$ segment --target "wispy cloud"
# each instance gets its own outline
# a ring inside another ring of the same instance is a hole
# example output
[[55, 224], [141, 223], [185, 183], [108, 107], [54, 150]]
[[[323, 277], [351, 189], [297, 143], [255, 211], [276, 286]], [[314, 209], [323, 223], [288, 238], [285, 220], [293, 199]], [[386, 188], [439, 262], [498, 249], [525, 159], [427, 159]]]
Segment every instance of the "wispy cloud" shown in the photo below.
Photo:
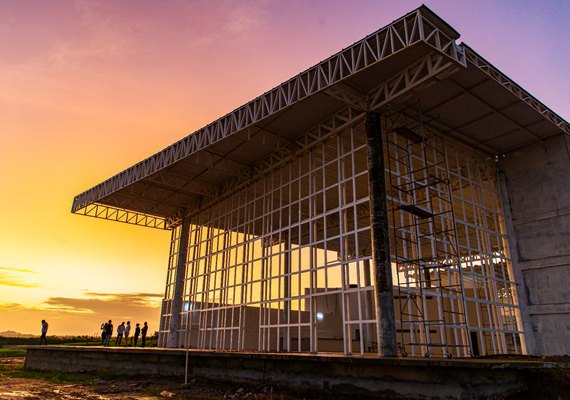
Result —
[[227, 33], [233, 36], [238, 35], [248, 37], [254, 36], [263, 22], [269, 18], [265, 10], [265, 6], [271, 2], [264, 0], [262, 1], [253, 1], [229, 2], [225, 8], [228, 12], [226, 16], [227, 22], [225, 29]]
[[78, 313], [110, 316], [114, 315], [135, 316], [151, 309], [157, 311], [160, 307], [160, 302], [156, 300], [163, 297], [162, 295], [153, 293], [99, 293], [87, 292], [85, 298], [53, 297], [48, 298], [44, 303], [49, 310], [71, 313]]
[[23, 268], [0, 267], [0, 286], [6, 286], [28, 288], [40, 287], [40, 285], [34, 282], [29, 280], [29, 274], [35, 274], [35, 271]]
[[29, 269], [19, 268], [4, 267], [0, 267], [0, 271], [8, 271], [26, 273], [37, 273], [34, 271]]
[[24, 308], [25, 307], [18, 303], [0, 303], [0, 311], [16, 311]]
[[97, 297], [112, 297], [119, 298], [125, 296], [129, 297], [146, 298], [163, 298], [163, 294], [155, 293], [129, 293], [125, 294], [107, 293], [88, 292], [84, 293], [88, 296]]

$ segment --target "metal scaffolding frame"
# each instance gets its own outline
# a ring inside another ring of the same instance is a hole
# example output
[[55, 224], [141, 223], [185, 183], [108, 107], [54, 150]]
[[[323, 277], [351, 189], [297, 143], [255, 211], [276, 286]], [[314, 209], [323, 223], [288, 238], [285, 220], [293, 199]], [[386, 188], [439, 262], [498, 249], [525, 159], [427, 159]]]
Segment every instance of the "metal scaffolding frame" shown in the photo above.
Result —
[[[191, 221], [183, 309], [177, 347], [239, 351], [336, 352], [346, 354], [377, 354], [375, 303], [373, 295], [366, 144], [362, 114], [356, 113], [350, 118], [345, 110], [340, 117], [343, 123], [285, 157], [248, 182], [232, 186], [232, 191], [189, 217]], [[390, 226], [398, 338], [402, 355], [445, 357], [523, 352], [517, 314], [518, 310], [495, 184], [494, 165], [482, 160], [480, 156], [404, 115], [396, 113], [384, 119], [388, 139], [385, 149], [389, 162], [387, 166], [388, 198], [392, 214]], [[167, 290], [160, 338], [168, 337], [169, 308], [173, 291]], [[178, 236], [174, 232], [171, 261], [176, 259]], [[170, 267], [168, 280], [172, 282], [175, 268]]]
[[525, 352], [517, 300], [514, 295], [515, 287], [503, 223], [503, 214], [499, 205], [496, 171], [492, 161], [457, 144], [453, 145], [420, 121], [411, 120], [401, 113], [394, 113], [386, 118], [385, 123], [389, 131], [386, 152], [388, 156], [387, 174], [389, 183], [388, 194], [391, 204], [393, 233], [391, 237], [398, 294], [400, 351], [402, 355], [427, 356], [438, 355], [444, 357], [515, 353]]

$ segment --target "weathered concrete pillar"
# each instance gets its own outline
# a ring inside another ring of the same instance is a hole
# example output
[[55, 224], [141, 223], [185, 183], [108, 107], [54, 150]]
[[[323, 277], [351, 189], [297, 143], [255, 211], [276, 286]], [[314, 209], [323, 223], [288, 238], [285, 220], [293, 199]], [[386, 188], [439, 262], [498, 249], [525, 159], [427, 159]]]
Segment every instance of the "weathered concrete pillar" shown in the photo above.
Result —
[[378, 344], [378, 351], [380, 356], [396, 356], [396, 337], [393, 292], [389, 239], [389, 230], [384, 167], [384, 160], [380, 114], [375, 112], [369, 112], [366, 117], [365, 127], [367, 135], [368, 161], [369, 193], [372, 246], [372, 257], [375, 285], [377, 330]]
[[169, 333], [167, 343], [167, 347], [171, 348], [178, 347], [178, 335], [180, 328], [180, 324], [182, 308], [184, 301], [184, 286], [186, 275], [186, 263], [188, 248], [190, 222], [188, 218], [184, 216], [181, 227], [180, 239], [176, 269], [175, 273], [174, 290], [171, 309], [171, 317], [169, 327]]
[[519, 260], [519, 256], [520, 252], [518, 246], [516, 233], [513, 222], [512, 207], [508, 187], [506, 173], [499, 169], [498, 176], [499, 193], [504, 217], [502, 227], [507, 235], [506, 239], [508, 246], [509, 254], [511, 258], [511, 263], [507, 265], [510, 276], [516, 283], [516, 291], [519, 308], [518, 313], [515, 308], [515, 314], [517, 322], [517, 328], [525, 333], [521, 337], [521, 346], [524, 354], [540, 355], [537, 345], [531, 322], [531, 317], [529, 311], [529, 302], [530, 298], [525, 284], [523, 272]]

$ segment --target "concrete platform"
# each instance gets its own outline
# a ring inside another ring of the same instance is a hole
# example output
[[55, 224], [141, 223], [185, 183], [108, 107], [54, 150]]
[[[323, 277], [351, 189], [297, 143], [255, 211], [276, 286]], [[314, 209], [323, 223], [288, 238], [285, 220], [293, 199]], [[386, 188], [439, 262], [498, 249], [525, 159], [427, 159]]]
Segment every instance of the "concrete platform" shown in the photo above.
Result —
[[[407, 358], [347, 357], [339, 355], [311, 355], [303, 354], [188, 351], [188, 371], [191, 378], [239, 383], [268, 384], [284, 387], [299, 392], [333, 393], [337, 395], [354, 395], [398, 399], [402, 398], [411, 399], [465, 399], [502, 398], [524, 392], [535, 380], [536, 376], [562, 371], [568, 376], [570, 366], [569, 362], [555, 362], [536, 359], [441, 359]], [[46, 346], [28, 347], [25, 368], [29, 370], [71, 372], [101, 372], [122, 375], [168, 376], [179, 379], [184, 376], [187, 351], [178, 349]]]

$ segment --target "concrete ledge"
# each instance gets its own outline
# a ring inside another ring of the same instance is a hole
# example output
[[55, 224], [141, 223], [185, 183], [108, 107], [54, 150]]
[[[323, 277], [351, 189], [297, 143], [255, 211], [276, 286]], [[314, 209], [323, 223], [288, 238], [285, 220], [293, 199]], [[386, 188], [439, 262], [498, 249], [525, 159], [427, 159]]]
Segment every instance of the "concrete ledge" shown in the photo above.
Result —
[[[389, 398], [426, 399], [434, 398], [473, 399], [512, 395], [526, 389], [527, 377], [537, 371], [569, 368], [568, 363], [545, 362], [533, 360], [440, 359], [405, 358], [347, 357], [338, 355], [270, 354], [226, 352], [188, 351], [189, 375], [194, 378], [241, 383], [269, 384], [291, 388], [299, 392], [308, 391], [370, 396], [389, 396]], [[176, 349], [159, 349], [45, 346], [27, 348], [25, 368], [31, 370], [69, 372], [101, 372], [122, 375], [153, 375], [183, 377], [186, 363], [186, 351]]]

